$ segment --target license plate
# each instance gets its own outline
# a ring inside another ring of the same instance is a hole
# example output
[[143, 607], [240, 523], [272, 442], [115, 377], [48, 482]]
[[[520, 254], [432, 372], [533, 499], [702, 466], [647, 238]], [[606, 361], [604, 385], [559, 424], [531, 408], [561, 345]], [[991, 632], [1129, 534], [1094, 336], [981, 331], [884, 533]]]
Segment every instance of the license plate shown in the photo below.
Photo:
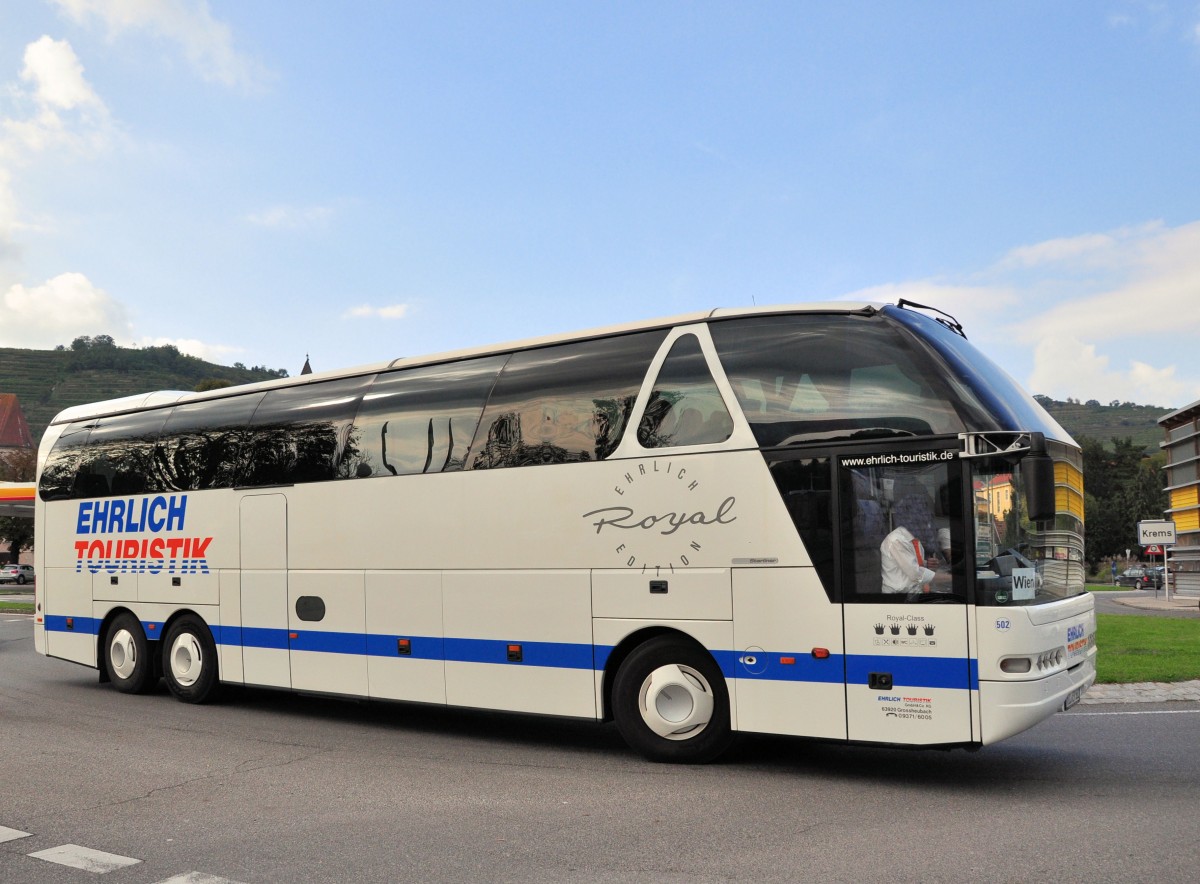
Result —
[[1063, 705], [1063, 712], [1071, 708], [1079, 702], [1084, 692], [1085, 688], [1081, 686], [1068, 693]]

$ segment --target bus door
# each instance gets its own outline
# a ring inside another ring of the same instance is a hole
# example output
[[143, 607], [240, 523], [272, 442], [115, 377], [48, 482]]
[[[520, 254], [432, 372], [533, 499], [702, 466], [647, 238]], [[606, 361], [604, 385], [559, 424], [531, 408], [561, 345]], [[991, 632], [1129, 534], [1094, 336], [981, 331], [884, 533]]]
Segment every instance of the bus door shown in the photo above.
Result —
[[911, 744], [949, 744], [976, 741], [979, 734], [972, 734], [972, 691], [977, 689], [977, 667], [969, 637], [965, 551], [967, 535], [964, 513], [967, 499], [957, 440], [846, 453], [837, 457], [839, 569], [843, 608], [848, 739]]
[[282, 493], [245, 496], [241, 502], [240, 518], [241, 610], [241, 636], [244, 678], [247, 684], [283, 687], [291, 687], [289, 652], [287, 513], [287, 499]]

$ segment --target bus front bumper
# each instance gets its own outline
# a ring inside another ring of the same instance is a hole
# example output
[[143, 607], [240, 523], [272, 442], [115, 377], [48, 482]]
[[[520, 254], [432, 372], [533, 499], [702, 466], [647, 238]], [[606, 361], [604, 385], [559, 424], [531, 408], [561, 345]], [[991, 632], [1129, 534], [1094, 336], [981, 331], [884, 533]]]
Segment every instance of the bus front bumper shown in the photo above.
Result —
[[1073, 668], [1033, 681], [980, 681], [981, 744], [986, 745], [994, 743], [1023, 731], [1077, 702], [1096, 680], [1095, 657], [1090, 655], [1086, 660]]

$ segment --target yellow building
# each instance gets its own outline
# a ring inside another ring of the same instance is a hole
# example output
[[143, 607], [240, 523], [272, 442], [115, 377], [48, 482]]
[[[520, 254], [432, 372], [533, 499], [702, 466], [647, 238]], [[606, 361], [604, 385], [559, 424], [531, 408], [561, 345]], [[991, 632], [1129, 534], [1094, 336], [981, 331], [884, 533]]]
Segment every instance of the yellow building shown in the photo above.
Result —
[[1175, 521], [1177, 544], [1171, 552], [1171, 561], [1177, 585], [1181, 588], [1200, 589], [1200, 400], [1161, 418], [1158, 422], [1165, 430], [1165, 440], [1160, 446], [1166, 453], [1166, 488], [1170, 502], [1164, 518]]

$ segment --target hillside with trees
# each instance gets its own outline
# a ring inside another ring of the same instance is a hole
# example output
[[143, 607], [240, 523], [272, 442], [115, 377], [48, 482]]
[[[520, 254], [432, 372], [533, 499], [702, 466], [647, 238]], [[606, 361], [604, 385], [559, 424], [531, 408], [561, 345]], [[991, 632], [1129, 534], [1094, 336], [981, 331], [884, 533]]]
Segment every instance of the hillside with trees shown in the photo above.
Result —
[[1157, 452], [1163, 439], [1163, 431], [1157, 422], [1160, 418], [1177, 409], [1113, 400], [1105, 406], [1095, 399], [1082, 403], [1072, 397], [1062, 402], [1043, 395], [1034, 395], [1035, 399], [1080, 443], [1086, 438], [1099, 440], [1111, 449], [1114, 439], [1131, 439], [1136, 446], [1148, 453]]
[[54, 415], [70, 406], [158, 390], [192, 391], [253, 382], [288, 376], [286, 371], [257, 366], [248, 368], [240, 363], [229, 366], [218, 365], [182, 353], [173, 345], [139, 348], [118, 347], [110, 336], [78, 337], [68, 346], [61, 345], [54, 350], [0, 348], [0, 392], [16, 394], [35, 439], [39, 440]]

